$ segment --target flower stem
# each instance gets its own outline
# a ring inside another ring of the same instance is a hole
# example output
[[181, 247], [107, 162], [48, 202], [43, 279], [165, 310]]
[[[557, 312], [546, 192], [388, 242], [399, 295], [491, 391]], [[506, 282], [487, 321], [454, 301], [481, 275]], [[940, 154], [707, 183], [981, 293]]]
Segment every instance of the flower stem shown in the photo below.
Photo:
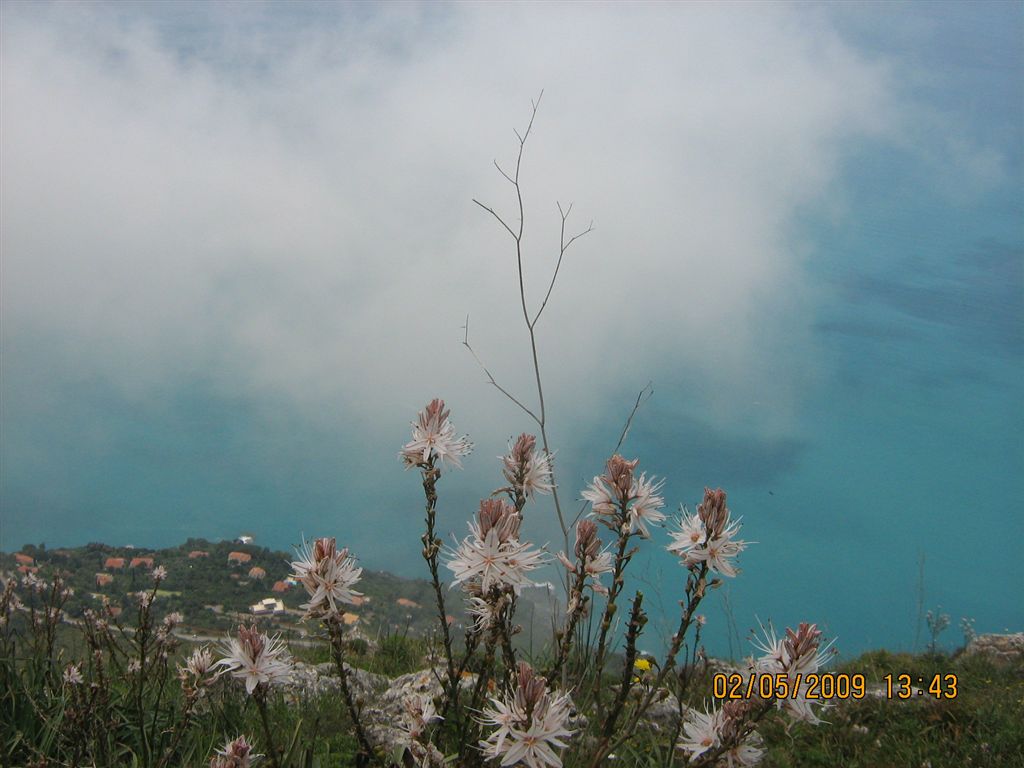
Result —
[[280, 768], [280, 763], [278, 757], [278, 751], [274, 742], [267, 712], [265, 684], [259, 684], [254, 692], [254, 696], [260, 716], [272, 768]]
[[426, 531], [422, 537], [424, 558], [429, 566], [444, 646], [448, 677], [445, 709], [447, 710], [449, 701], [453, 701], [458, 696], [459, 682], [455, 667], [451, 638], [438, 568], [438, 556], [441, 546], [441, 540], [436, 537], [435, 530], [437, 500], [436, 483], [441, 473], [434, 467], [435, 457], [431, 456], [428, 463], [423, 470], [423, 487], [426, 500]]
[[[628, 528], [620, 527], [616, 555], [614, 559], [612, 586], [610, 590], [600, 626], [598, 646], [595, 662], [595, 672], [593, 693], [598, 713], [602, 713], [603, 708], [600, 694], [602, 685], [602, 679], [604, 663], [607, 652], [607, 646], [608, 636], [614, 615], [617, 609], [616, 600], [624, 585], [623, 573], [631, 557], [626, 551], [630, 535]], [[623, 520], [627, 513], [623, 512]]]
[[668, 674], [674, 669], [676, 658], [681, 648], [686, 634], [694, 618], [696, 610], [706, 592], [708, 567], [706, 563], [702, 563], [696, 573], [696, 579], [692, 572], [687, 585], [685, 605], [677, 632], [674, 636], [668, 652], [657, 677], [651, 685], [647, 694], [632, 712], [625, 726], [621, 729], [619, 737], [609, 745], [609, 751], [613, 751], [632, 736], [640, 720], [646, 712], [663, 684]]
[[570, 595], [570, 601], [573, 606], [567, 617], [562, 636], [558, 639], [558, 653], [553, 667], [545, 676], [549, 686], [553, 686], [555, 680], [561, 672], [567, 660], [571, 648], [573, 636], [577, 624], [586, 606], [586, 597], [583, 593], [586, 578], [585, 563], [582, 559], [577, 559], [577, 571]]
[[343, 661], [343, 641], [340, 627], [336, 618], [329, 618], [327, 622], [330, 635], [333, 656], [339, 675], [340, 685], [345, 703], [350, 715], [361, 754], [368, 760], [377, 758], [362, 724], [359, 712], [349, 686], [348, 673]]

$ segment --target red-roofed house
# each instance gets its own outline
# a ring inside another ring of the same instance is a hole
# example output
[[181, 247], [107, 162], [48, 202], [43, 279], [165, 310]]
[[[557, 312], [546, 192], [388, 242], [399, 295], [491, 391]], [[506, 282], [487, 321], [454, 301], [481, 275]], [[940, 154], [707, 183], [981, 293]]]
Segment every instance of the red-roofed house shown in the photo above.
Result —
[[32, 557], [22, 553], [15, 553], [14, 557], [18, 565], [27, 565], [29, 566], [34, 565], [34, 560]]
[[95, 576], [97, 588], [101, 588], [107, 585], [112, 583], [114, 579], [112, 575], [105, 573], [97, 573]]
[[254, 566], [249, 570], [248, 574], [250, 578], [261, 579], [265, 578], [266, 574], [265, 570], [258, 566]]
[[283, 593], [289, 591], [291, 587], [289, 584], [284, 581], [276, 581], [272, 587], [272, 591], [276, 593]]
[[241, 564], [249, 562], [251, 559], [251, 555], [244, 552], [233, 551], [229, 553], [227, 561]]
[[194, 550], [189, 552], [188, 559], [194, 559], [206, 557], [209, 557], [209, 552], [205, 551], [198, 550]]
[[39, 569], [37, 566], [20, 565], [17, 569], [20, 573], [25, 574], [34, 574], [38, 573]]
[[108, 557], [104, 564], [104, 569], [121, 569], [125, 567], [125, 558], [117, 557]]
[[154, 565], [154, 559], [151, 557], [143, 557], [141, 556], [132, 558], [129, 567], [134, 568], [143, 565], [151, 570]]

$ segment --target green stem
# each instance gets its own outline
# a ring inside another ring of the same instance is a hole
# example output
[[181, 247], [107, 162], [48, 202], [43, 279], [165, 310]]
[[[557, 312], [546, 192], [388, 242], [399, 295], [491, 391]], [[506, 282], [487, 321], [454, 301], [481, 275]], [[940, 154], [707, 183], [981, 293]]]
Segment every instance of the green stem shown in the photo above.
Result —
[[278, 751], [274, 742], [267, 712], [266, 703], [266, 692], [264, 689], [264, 684], [260, 683], [254, 692], [254, 696], [260, 716], [272, 768], [280, 768], [280, 763], [278, 757]]
[[448, 677], [445, 710], [449, 706], [447, 701], [456, 699], [459, 691], [459, 681], [455, 666], [450, 632], [438, 567], [438, 556], [442, 543], [435, 533], [436, 509], [438, 498], [436, 491], [436, 483], [440, 474], [434, 465], [435, 458], [432, 454], [423, 471], [423, 487], [426, 499], [426, 531], [422, 538], [423, 546], [423, 554], [431, 574], [431, 578], [444, 646]]
[[344, 665], [343, 654], [343, 641], [339, 624], [337, 619], [332, 617], [327, 620], [332, 649], [332, 653], [339, 676], [340, 685], [345, 703], [353, 722], [353, 726], [361, 754], [368, 760], [376, 760], [377, 758], [362, 724], [359, 711], [349, 685], [348, 672]]

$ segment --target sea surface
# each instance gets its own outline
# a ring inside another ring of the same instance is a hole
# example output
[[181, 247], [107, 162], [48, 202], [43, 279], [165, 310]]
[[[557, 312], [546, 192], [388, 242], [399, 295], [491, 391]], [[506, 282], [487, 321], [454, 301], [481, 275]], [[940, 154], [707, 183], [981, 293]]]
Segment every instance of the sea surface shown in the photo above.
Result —
[[[705, 412], [700, 386], [680, 370], [651, 371], [656, 394], [638, 413], [624, 449], [670, 480], [664, 490], [670, 506], [697, 503], [704, 485], [724, 486], [752, 544], [741, 560], [744, 572], [708, 598], [706, 641], [712, 653], [742, 655], [759, 620], [782, 626], [817, 621], [845, 655], [876, 647], [919, 649], [928, 639], [920, 612], [941, 607], [953, 619], [940, 644], [950, 650], [962, 642], [956, 624], [969, 617], [979, 632], [1024, 631], [1024, 134], [1019, 4], [1005, 4], [1006, 26], [972, 38], [967, 4], [944, 21], [960, 43], [921, 51], [922, 63], [940, 73], [932, 104], [951, 113], [1000, 156], [1001, 177], [980, 188], [960, 191], [933, 185], [934, 169], [919, 157], [870, 147], [851, 154], [843, 173], [846, 215], [811, 206], [798, 223], [809, 290], [826, 298], [807, 315], [790, 319], [794, 345], [779, 351], [786, 365], [807, 376], [788, 436], [767, 438], [719, 428]], [[369, 566], [413, 577], [427, 574], [417, 553], [421, 507], [418, 482], [393, 460], [412, 414], [397, 406], [393, 421], [370, 434], [361, 423], [316, 422], [280, 407], [272, 410], [199, 380], [134, 399], [97, 378], [79, 378], [41, 353], [60, 342], [25, 332], [4, 336], [0, 548], [8, 552], [28, 542], [59, 546], [97, 541], [144, 546], [173, 546], [191, 535], [224, 539], [251, 532], [259, 544], [287, 550], [305, 534], [338, 533]], [[586, 433], [565, 431], [559, 463], [565, 498], [571, 503], [613, 445], [632, 394], [627, 390]], [[655, 627], [667, 636], [685, 571], [652, 546], [635, 563], [635, 586], [648, 593]], [[445, 481], [442, 529], [462, 537], [465, 508], [471, 510], [481, 469]], [[896, 45], [884, 30], [863, 29], [864, 44]], [[351, 470], [379, 460], [388, 468], [376, 475]], [[561, 547], [550, 519], [544, 530], [552, 552]]]
[[[669, 479], [664, 496], [693, 508], [704, 485], [724, 486], [752, 544], [742, 557], [743, 574], [709, 598], [706, 643], [715, 654], [744, 653], [749, 632], [761, 621], [784, 625], [816, 620], [847, 654], [874, 647], [913, 649], [928, 639], [919, 611], [940, 608], [954, 619], [941, 641], [950, 649], [959, 643], [959, 618], [972, 618], [978, 631], [1024, 630], [1024, 412], [1024, 280], [1018, 208], [930, 212], [925, 201], [903, 209], [889, 210], [866, 228], [821, 232], [822, 241], [838, 243], [811, 269], [836, 302], [808, 321], [829, 363], [798, 411], [799, 437], [763, 441], [717, 429], [688, 397], [673, 401], [673, 372], [662, 372], [653, 398], [638, 412], [624, 449]], [[36, 455], [5, 456], [2, 549], [11, 550], [26, 542], [75, 545], [93, 541], [154, 547], [176, 544], [193, 535], [220, 539], [253, 532], [258, 543], [287, 550], [304, 533], [338, 532], [368, 566], [423, 577], [416, 547], [421, 511], [418, 482], [394, 463], [383, 488], [338, 469], [354, 462], [351, 434], [279, 415], [272, 425], [250, 402], [226, 400], [201, 387], [170, 393], [162, 404], [125, 402], [98, 384], [24, 380], [22, 370], [7, 370], [4, 444], [39, 446]], [[665, 553], [639, 557], [634, 567], [660, 631], [667, 635], [684, 572]], [[627, 399], [611, 418], [563, 452], [566, 495], [596, 472], [619, 430]], [[474, 491], [471, 474], [452, 478], [442, 523], [459, 537]], [[73, 388], [75, 405], [54, 418], [16, 406], [20, 397], [35, 402], [43, 389], [58, 403]], [[391, 459], [404, 438], [403, 419], [397, 418], [385, 438], [366, 437], [359, 449]], [[53, 479], [47, 486], [25, 486], [13, 474], [16, 469]], [[547, 526], [551, 551], [560, 549], [553, 526]], [[296, 517], [312, 527], [322, 520], [319, 530], [297, 530]]]

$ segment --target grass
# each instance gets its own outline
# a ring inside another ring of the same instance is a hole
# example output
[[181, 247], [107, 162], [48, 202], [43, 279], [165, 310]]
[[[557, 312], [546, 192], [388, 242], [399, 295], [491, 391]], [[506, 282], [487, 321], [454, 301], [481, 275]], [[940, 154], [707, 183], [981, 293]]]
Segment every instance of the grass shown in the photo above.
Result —
[[[869, 690], [882, 682], [886, 674], [907, 674], [929, 680], [934, 674], [957, 674], [958, 683], [957, 698], [937, 700], [927, 695], [904, 700], [873, 697], [843, 701], [823, 715], [827, 722], [817, 726], [798, 724], [786, 729], [781, 718], [767, 720], [760, 728], [767, 754], [759, 765], [768, 768], [960, 768], [1024, 768], [1024, 662], [1007, 667], [978, 656], [919, 655], [873, 651], [846, 662], [830, 666], [829, 673], [864, 674]], [[665, 740], [639, 734], [632, 743], [619, 750], [613, 764], [633, 768], [663, 768], [669, 764]], [[711, 700], [711, 676], [695, 680], [687, 700], [698, 708]]]
[[[957, 698], [937, 700], [927, 695], [904, 700], [869, 697], [839, 703], [823, 715], [828, 722], [816, 727], [798, 724], [785, 729], [782, 718], [765, 720], [760, 727], [767, 753], [761, 765], [771, 768], [926, 768], [1024, 768], [1024, 662], [1008, 667], [977, 656], [915, 655], [875, 651], [831, 667], [833, 674], [865, 675], [870, 690], [888, 674], [909, 674], [914, 680], [940, 674], [957, 674]], [[341, 694], [329, 691], [311, 699], [297, 700], [295, 694], [275, 689], [267, 700], [278, 746], [298, 745], [291, 765], [306, 768], [341, 768], [354, 765], [357, 746]], [[238, 682], [224, 678], [215, 686], [177, 754], [181, 764], [204, 765], [214, 749], [241, 732], [255, 736], [256, 746], [262, 750], [259, 715], [252, 701], [240, 694]], [[0, 765], [21, 765], [31, 749], [48, 751], [45, 741], [55, 739], [63, 712], [59, 701], [44, 701], [44, 682], [30, 675], [22, 678], [37, 702], [57, 719], [37, 720], [11, 686], [0, 686], [0, 697], [10, 718], [0, 724]], [[353, 639], [347, 658], [353, 666], [393, 678], [425, 667], [431, 642], [416, 635], [383, 630], [373, 644]], [[610, 765], [651, 768], [671, 765], [664, 732], [655, 737], [641, 728], [631, 742], [619, 749]], [[112, 722], [103, 731], [111, 744], [105, 753], [118, 764], [148, 764], [139, 757], [130, 712], [111, 711]], [[59, 659], [80, 658], [84, 650], [69, 627], [58, 632]], [[327, 646], [293, 646], [295, 658], [311, 664], [330, 661]], [[701, 706], [711, 699], [711, 681], [708, 675], [695, 681], [688, 698], [692, 705]], [[568, 767], [585, 764], [585, 754], [566, 761]], [[190, 650], [187, 645], [178, 650], [172, 663]], [[63, 689], [58, 682], [53, 695], [60, 696]], [[58, 661], [57, 674], [66, 662]]]
[[[348, 642], [346, 653], [346, 662], [354, 667], [392, 678], [423, 669], [428, 665], [427, 658], [431, 649], [429, 641], [420, 637], [384, 630], [377, 641], [375, 651], [365, 640], [357, 639]], [[318, 664], [332, 662], [329, 645], [325, 642], [311, 646], [292, 647], [291, 651], [294, 659], [310, 664]]]
[[967, 766], [990, 768], [1011, 768], [1024, 765], [1024, 665], [1001, 667], [984, 658], [896, 654], [877, 650], [835, 667], [837, 673], [864, 674], [869, 683], [880, 682], [885, 674], [907, 674], [928, 679], [935, 674], [957, 674], [958, 688], [957, 698], [937, 700], [927, 695], [906, 700], [889, 700], [872, 697], [842, 702], [826, 716], [830, 724], [817, 727], [798, 725], [788, 732], [776, 721], [762, 729], [769, 752], [763, 764], [772, 768], [808, 768], [842, 766], [850, 768], [949, 768]]
[[[770, 768], [807, 768], [845, 766], [852, 768], [1024, 768], [1024, 663], [998, 666], [982, 656], [894, 653], [880, 649], [829, 667], [829, 673], [864, 676], [868, 689], [879, 687], [886, 675], [908, 675], [914, 681], [940, 675], [956, 675], [956, 697], [939, 700], [928, 694], [904, 700], [872, 696], [842, 701], [824, 713], [826, 723], [815, 727], [770, 717], [759, 726], [767, 753], [761, 764]], [[120, 673], [111, 676], [100, 700], [91, 700], [88, 720], [82, 696], [95, 696], [97, 691], [87, 685], [73, 690], [59, 678], [72, 659], [90, 658], [81, 629], [57, 624], [53, 658], [35, 656], [32, 645], [9, 646], [0, 657], [0, 766], [31, 765], [31, 757], [46, 755], [58, 764], [77, 765], [76, 732], [95, 740], [92, 750], [102, 756], [97, 765], [156, 766], [155, 756], [136, 724], [142, 719], [158, 742], [158, 757], [182, 702], [174, 667], [191, 649], [188, 643], [171, 650], [166, 667], [155, 666], [156, 681], [147, 686], [138, 710], [131, 676]], [[310, 696], [275, 687], [266, 698], [275, 742], [287, 757], [288, 768], [339, 768], [355, 765], [357, 746], [344, 702], [338, 690]], [[168, 765], [205, 765], [214, 749], [241, 732], [255, 736], [257, 749], [266, 750], [254, 701], [242, 694], [239, 682], [223, 677], [210, 688]], [[351, 666], [393, 678], [426, 668], [429, 656], [438, 652], [436, 640], [406, 630], [393, 631], [384, 625], [373, 642], [356, 638], [349, 640], [345, 658]], [[669, 753], [670, 732], [641, 727], [607, 765], [634, 768], [666, 768], [685, 765], [681, 756]], [[297, 659], [314, 665], [330, 661], [327, 644], [296, 644], [290, 649]], [[686, 700], [700, 709], [713, 698], [711, 674], [695, 679]], [[588, 691], [593, 680], [580, 650], [571, 657], [580, 675], [569, 675]], [[565, 761], [566, 768], [588, 765], [587, 749], [580, 740]], [[14, 616], [19, 635], [29, 630], [28, 617], [20, 612]], [[133, 632], [115, 636], [131, 652]], [[606, 670], [608, 688], [618, 684], [614, 673]]]
[[[938, 700], [926, 695], [905, 700], [868, 697], [841, 702], [824, 716], [828, 722], [817, 727], [799, 724], [787, 730], [780, 719], [766, 723], [761, 729], [767, 753], [761, 765], [771, 768], [933, 768], [1024, 768], [1024, 665], [1001, 666], [981, 657], [907, 654], [874, 651], [832, 667], [832, 673], [864, 674], [869, 688], [883, 681], [885, 674], [906, 674], [927, 679], [936, 674], [957, 674], [957, 698]], [[315, 763], [323, 768], [349, 766], [355, 743], [346, 735], [347, 725], [341, 706], [329, 695], [316, 702], [305, 718], [319, 721]], [[355, 666], [393, 677], [422, 668], [428, 645], [422, 640], [393, 633], [382, 638], [376, 654], [365, 652], [352, 658]], [[620, 750], [614, 763], [623, 766], [666, 766], [667, 751], [664, 745], [640, 736], [635, 742]], [[690, 700], [698, 706], [711, 695], [710, 680], [696, 681]], [[297, 658], [314, 663], [330, 659], [316, 649], [296, 649]]]

